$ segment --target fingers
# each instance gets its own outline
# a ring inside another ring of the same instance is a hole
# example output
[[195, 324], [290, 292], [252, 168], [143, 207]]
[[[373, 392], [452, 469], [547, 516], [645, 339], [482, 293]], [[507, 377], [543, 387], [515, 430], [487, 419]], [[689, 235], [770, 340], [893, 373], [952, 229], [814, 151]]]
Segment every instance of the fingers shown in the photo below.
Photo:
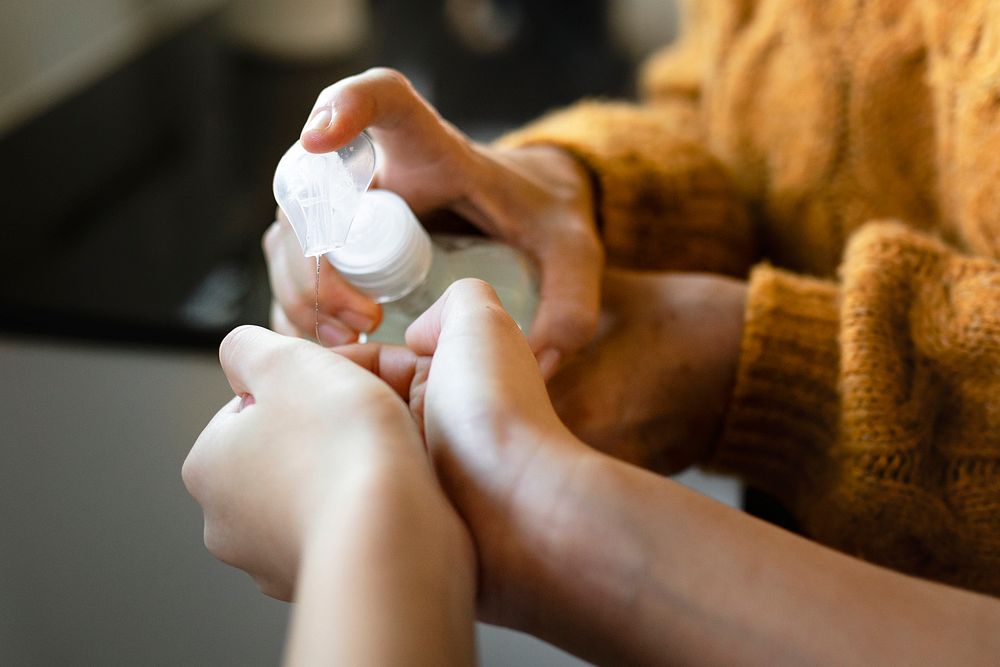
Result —
[[279, 370], [281, 357], [287, 354], [294, 340], [260, 327], [245, 325], [236, 328], [226, 336], [220, 345], [219, 355], [222, 368], [234, 392], [238, 395], [247, 393], [254, 394], [267, 378]]
[[[466, 327], [483, 328], [489, 329], [490, 337], [499, 333], [504, 336], [504, 329], [510, 329], [504, 320], [509, 320], [511, 325], [516, 326], [504, 310], [496, 293], [489, 284], [477, 279], [463, 279], [452, 284], [439, 299], [408, 328], [406, 334], [406, 341], [409, 348], [419, 355], [433, 356], [445, 327], [449, 326], [453, 334], [458, 329]], [[481, 326], [476, 320], [484, 320]]]
[[[328, 346], [340, 345], [355, 341], [359, 332], [369, 332], [375, 329], [381, 317], [381, 308], [370, 299], [359, 292], [338, 274], [329, 263], [321, 259], [319, 263], [319, 292], [316, 291], [316, 259], [304, 257], [291, 229], [281, 214], [264, 235], [263, 244], [268, 266], [268, 272], [272, 293], [278, 305], [272, 312], [272, 322], [283, 333], [313, 337], [318, 329], [321, 344]], [[319, 308], [319, 321], [317, 326], [317, 295]]]
[[415, 90], [407, 79], [397, 71], [385, 68], [372, 68], [360, 74], [343, 79], [325, 89], [320, 93], [302, 132], [303, 145], [312, 152], [329, 152], [346, 144], [367, 127], [376, 135], [383, 149], [391, 151], [404, 142], [410, 143], [423, 137], [442, 133], [444, 124], [439, 115]]
[[289, 390], [289, 387], [304, 388], [319, 387], [326, 383], [343, 380], [345, 373], [357, 373], [355, 366], [341, 357], [300, 339], [288, 337], [257, 326], [245, 325], [236, 328], [226, 336], [220, 345], [219, 355], [222, 368], [234, 392], [239, 395], [251, 394], [258, 403], [262, 396]]
[[350, 360], [362, 368], [379, 377], [395, 391], [402, 398], [408, 402], [419, 357], [407, 347], [377, 344], [356, 344], [336, 348], [332, 351]]
[[[533, 428], [558, 423], [536, 361], [522, 332], [502, 307], [492, 287], [476, 278], [455, 282], [436, 303], [410, 326], [406, 335], [407, 344], [419, 357], [414, 385], [424, 391], [411, 393], [410, 401], [413, 414], [422, 414], [426, 442], [432, 450], [442, 442], [469, 442], [470, 433], [499, 435], [516, 425]], [[429, 367], [419, 365], [429, 359]]]
[[577, 239], [563, 237], [548, 245], [538, 258], [541, 269], [540, 302], [528, 339], [536, 355], [544, 378], [551, 377], [563, 359], [579, 350], [592, 339], [597, 329], [600, 314], [601, 282], [604, 261], [602, 248], [595, 238], [581, 233]]
[[330, 152], [348, 143], [366, 128], [376, 141], [380, 150], [376, 186], [389, 189], [403, 197], [418, 215], [439, 208], [446, 208], [465, 197], [476, 172], [471, 143], [464, 135], [444, 120], [414, 89], [404, 76], [394, 70], [376, 68], [340, 81], [324, 90], [319, 96], [303, 131], [302, 144], [311, 152]]
[[474, 278], [466, 278], [451, 285], [435, 303], [406, 330], [406, 344], [418, 355], [435, 357], [436, 364], [443, 347], [448, 347], [448, 355], [453, 358], [459, 371], [474, 375], [478, 373], [486, 374], [484, 381], [490, 383], [489, 375], [504, 370], [538, 376], [538, 370], [526, 340], [517, 325], [500, 303], [495, 292], [489, 284]]

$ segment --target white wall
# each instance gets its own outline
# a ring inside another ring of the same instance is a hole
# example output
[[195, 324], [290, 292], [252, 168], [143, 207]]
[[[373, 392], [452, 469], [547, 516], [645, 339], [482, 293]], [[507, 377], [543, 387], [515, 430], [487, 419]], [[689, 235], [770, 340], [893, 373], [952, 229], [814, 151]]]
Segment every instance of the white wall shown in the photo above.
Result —
[[155, 41], [220, 4], [221, 0], [0, 0], [0, 136], [112, 70]]
[[0, 340], [0, 665], [274, 665], [278, 661], [288, 607], [261, 595], [246, 576], [215, 561], [202, 546], [201, 511], [187, 495], [180, 477], [180, 465], [202, 426], [231, 394], [214, 355], [168, 354], [99, 347], [70, 347]]

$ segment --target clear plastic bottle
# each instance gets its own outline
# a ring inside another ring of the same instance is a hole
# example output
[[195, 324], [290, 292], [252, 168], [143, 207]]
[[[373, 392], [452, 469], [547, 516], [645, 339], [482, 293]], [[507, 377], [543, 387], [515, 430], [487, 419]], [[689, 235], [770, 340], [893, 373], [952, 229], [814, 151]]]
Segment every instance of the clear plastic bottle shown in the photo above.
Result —
[[367, 340], [402, 344], [407, 327], [442, 295], [452, 283], [461, 278], [474, 277], [491, 283], [505, 308], [522, 329], [527, 330], [533, 320], [537, 304], [537, 282], [533, 266], [519, 251], [503, 243], [482, 237], [446, 235], [429, 236], [403, 200], [393, 193], [374, 189], [364, 194], [345, 244], [327, 253], [326, 258], [348, 280], [364, 293], [383, 305], [383, 318], [378, 330], [367, 336]]
[[442, 235], [431, 238], [402, 198], [386, 190], [368, 190], [375, 171], [375, 149], [368, 133], [361, 133], [349, 144], [334, 152], [323, 154], [308, 153], [297, 141], [280, 160], [274, 179], [274, 197], [286, 215], [307, 257], [324, 256], [352, 284], [383, 306], [383, 321], [367, 339], [402, 344], [407, 326], [434, 303], [454, 281], [470, 276], [490, 282], [509, 313], [524, 331], [533, 321], [538, 299], [537, 281], [532, 264], [518, 251], [503, 243], [482, 237]]

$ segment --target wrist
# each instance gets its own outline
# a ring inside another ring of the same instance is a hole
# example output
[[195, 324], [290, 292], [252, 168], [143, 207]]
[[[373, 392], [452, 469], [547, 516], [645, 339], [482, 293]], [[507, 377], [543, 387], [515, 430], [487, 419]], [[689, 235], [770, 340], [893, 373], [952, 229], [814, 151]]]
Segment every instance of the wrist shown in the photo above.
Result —
[[288, 664], [310, 665], [331, 662], [350, 664], [398, 664], [412, 660], [416, 649], [432, 657], [423, 659], [429, 664], [447, 664], [453, 660], [457, 665], [472, 662], [476, 572], [473, 546], [461, 522], [427, 470], [423, 476], [392, 474], [384, 465], [338, 480], [338, 492], [330, 494], [311, 526], [303, 551], [297, 577], [295, 600], [297, 604], [289, 645]]
[[[475, 556], [467, 531], [435, 480], [428, 462], [419, 467], [397, 461], [382, 461], [359, 466], [348, 475], [342, 477], [314, 510], [304, 532], [303, 553], [308, 559], [325, 560], [345, 542], [379, 544], [397, 541], [405, 543], [409, 549], [430, 554], [443, 562], [450, 563], [461, 579], [467, 579], [473, 588], [475, 577]], [[405, 552], [386, 554], [387, 558], [405, 558]]]
[[553, 606], [547, 601], [552, 592], [548, 575], [557, 549], [554, 537], [562, 531], [567, 518], [566, 509], [573, 504], [566, 499], [575, 492], [577, 474], [586, 467], [585, 460], [597, 454], [557, 424], [554, 428], [524, 431], [513, 429], [505, 433], [498, 445], [502, 449], [520, 448], [530, 453], [530, 463], [522, 468], [515, 487], [496, 516], [479, 517], [471, 525], [480, 549], [479, 562], [483, 592], [480, 598], [488, 601], [490, 608], [480, 608], [482, 620], [531, 633], [544, 621], [538, 616]]
[[469, 180], [469, 189], [465, 194], [462, 214], [475, 223], [479, 220], [487, 224], [502, 211], [518, 219], [536, 217], [541, 209], [555, 209], [571, 210], [587, 222], [588, 230], [595, 232], [597, 180], [587, 165], [575, 155], [555, 145], [538, 144], [513, 148], [478, 145], [471, 146], [468, 173], [476, 175]]
[[433, 484], [432, 473], [422, 442], [414, 429], [398, 427], [381, 420], [367, 420], [362, 424], [348, 424], [338, 436], [338, 448], [327, 447], [324, 459], [310, 463], [324, 467], [328, 473], [315, 476], [314, 481], [299, 494], [297, 516], [301, 518], [300, 533], [303, 548], [321, 534], [329, 531], [331, 526], [343, 522], [353, 514], [391, 511], [391, 501], [401, 494], [411, 494]]
[[530, 526], [526, 526], [521, 539], [522, 553], [508, 576], [510, 580], [508, 614], [500, 622], [593, 660], [599, 657], [610, 663], [616, 662], [600, 653], [604, 644], [612, 645], [615, 632], [607, 628], [628, 623], [627, 601], [636, 597], [635, 586], [645, 565], [642, 545], [622, 521], [621, 508], [602, 499], [604, 489], [619, 482], [620, 468], [632, 468], [577, 442], [574, 455], [565, 457], [561, 463], [561, 482], [546, 500], [547, 504], [519, 508], [520, 515], [533, 517]]
[[714, 346], [716, 351], [715, 358], [709, 369], [713, 379], [712, 390], [707, 404], [714, 407], [709, 417], [710, 423], [714, 424], [711, 436], [705, 444], [697, 462], [705, 462], [711, 459], [722, 433], [733, 395], [739, 366], [748, 289], [745, 282], [725, 279], [720, 281], [717, 303], [719, 304], [717, 321], [714, 330], [719, 337]]

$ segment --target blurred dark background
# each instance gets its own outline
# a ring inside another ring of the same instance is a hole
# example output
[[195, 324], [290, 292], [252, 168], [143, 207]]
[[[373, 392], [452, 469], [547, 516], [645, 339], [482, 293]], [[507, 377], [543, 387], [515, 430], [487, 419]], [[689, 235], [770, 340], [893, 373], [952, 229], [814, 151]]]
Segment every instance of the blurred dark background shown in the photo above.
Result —
[[[30, 59], [9, 53], [3, 83], [36, 94], [33, 98], [0, 88], [17, 106], [0, 107], [0, 174], [5, 230], [0, 250], [0, 332], [213, 349], [222, 335], [238, 323], [265, 323], [268, 295], [259, 239], [275, 212], [270, 183], [275, 163], [297, 136], [317, 94], [327, 84], [376, 64], [400, 68], [445, 116], [476, 139], [487, 140], [544, 112], [584, 96], [630, 95], [636, 60], [674, 34], [671, 4], [653, 1], [423, 0], [241, 0], [237, 2], [138, 0], [41, 1], [15, 8], [8, 29], [25, 50], [64, 50], [63, 86], [32, 86]], [[104, 67], [82, 67], [100, 37], [115, 27], [114, 19], [145, 13], [140, 37], [118, 49], [125, 55], [98, 58]], [[59, 41], [66, 31], [80, 40], [79, 57]], [[47, 71], [41, 66], [35, 75], [45, 85]]]

